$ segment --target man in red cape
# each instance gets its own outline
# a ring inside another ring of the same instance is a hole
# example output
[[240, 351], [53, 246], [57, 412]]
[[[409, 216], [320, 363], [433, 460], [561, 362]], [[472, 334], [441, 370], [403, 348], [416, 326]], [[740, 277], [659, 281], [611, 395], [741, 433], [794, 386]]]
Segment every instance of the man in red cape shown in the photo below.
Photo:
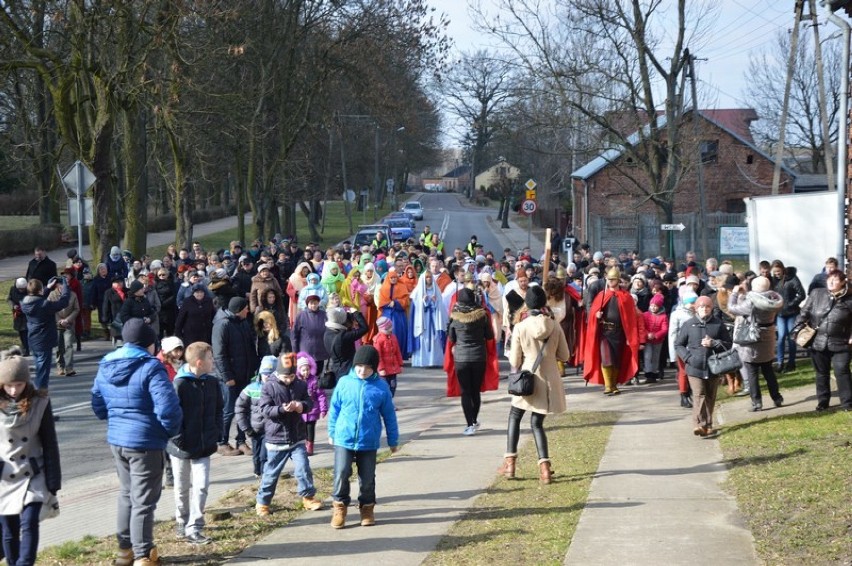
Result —
[[[486, 368], [485, 373], [480, 390], [482, 392], [493, 390], [497, 390], [499, 385], [499, 363], [496, 345], [496, 340], [486, 340]], [[454, 397], [461, 396], [459, 384], [455, 372], [455, 365], [452, 350], [453, 344], [448, 339], [445, 348], [444, 364], [443, 367], [447, 375], [447, 386], [446, 384], [447, 397]], [[482, 299], [482, 305], [486, 312], [489, 326], [492, 324], [491, 318], [491, 314], [485, 302], [484, 296]], [[451, 312], [457, 300], [457, 292], [450, 298], [449, 312]]]
[[588, 325], [584, 343], [584, 379], [588, 382], [605, 385], [605, 395], [614, 395], [619, 393], [618, 384], [627, 382], [635, 375], [638, 368], [639, 335], [635, 304], [630, 294], [619, 287], [620, 275], [618, 269], [613, 267], [606, 274], [606, 287], [596, 295], [590, 307]]

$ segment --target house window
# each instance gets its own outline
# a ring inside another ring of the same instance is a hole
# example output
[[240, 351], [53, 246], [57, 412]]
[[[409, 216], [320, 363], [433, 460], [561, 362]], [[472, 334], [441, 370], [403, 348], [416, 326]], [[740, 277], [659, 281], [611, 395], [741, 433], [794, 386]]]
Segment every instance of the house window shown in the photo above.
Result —
[[753, 164], [754, 162], [754, 158], [753, 154], [748, 154], [746, 158], [746, 163], [749, 164]]
[[712, 163], [716, 163], [718, 160], [718, 140], [703, 140], [700, 145], [701, 160], [703, 164]]

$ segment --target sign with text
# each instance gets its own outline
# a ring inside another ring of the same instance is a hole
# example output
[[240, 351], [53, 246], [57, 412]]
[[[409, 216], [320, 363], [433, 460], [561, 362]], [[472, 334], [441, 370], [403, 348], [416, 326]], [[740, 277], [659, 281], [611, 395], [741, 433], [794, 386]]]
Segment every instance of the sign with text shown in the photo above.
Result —
[[749, 242], [748, 227], [732, 226], [719, 226], [720, 248], [720, 255], [749, 255]]

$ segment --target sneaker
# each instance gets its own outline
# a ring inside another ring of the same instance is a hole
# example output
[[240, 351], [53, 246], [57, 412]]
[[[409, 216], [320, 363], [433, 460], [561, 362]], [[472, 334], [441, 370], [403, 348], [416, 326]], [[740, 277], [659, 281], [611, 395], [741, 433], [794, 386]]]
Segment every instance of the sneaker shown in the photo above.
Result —
[[782, 407], [784, 402], [784, 400], [783, 396], [779, 396], [779, 397], [773, 400], [775, 407]]
[[302, 504], [305, 510], [316, 511], [323, 509], [323, 503], [319, 500], [312, 496], [310, 497], [302, 497]]
[[212, 539], [204, 535], [200, 532], [193, 532], [185, 537], [186, 541], [191, 544], [198, 545], [206, 545], [211, 543]]
[[238, 444], [236, 448], [241, 454], [246, 455], [252, 455], [253, 451], [250, 445], [246, 443], [242, 443], [244, 444]]
[[75, 376], [78, 373], [74, 370], [68, 370], [70, 371], [66, 371], [65, 375], [69, 377]]
[[271, 515], [271, 513], [269, 505], [260, 504], [256, 504], [256, 508], [255, 506], [257, 516], [262, 517], [267, 517]]
[[463, 435], [467, 436], [471, 436], [475, 435], [476, 431], [476, 430], [475, 426], [471, 425], [471, 426], [466, 427], [463, 432]]
[[228, 444], [222, 444], [217, 448], [217, 453], [223, 456], [234, 456], [243, 454], [239, 450], [234, 448]]
[[180, 540], [186, 538], [185, 525], [182, 521], [176, 521], [175, 530], [175, 534], [176, 538]]
[[476, 430], [478, 431], [480, 429], [481, 425], [477, 420], [473, 425], [475, 429]]

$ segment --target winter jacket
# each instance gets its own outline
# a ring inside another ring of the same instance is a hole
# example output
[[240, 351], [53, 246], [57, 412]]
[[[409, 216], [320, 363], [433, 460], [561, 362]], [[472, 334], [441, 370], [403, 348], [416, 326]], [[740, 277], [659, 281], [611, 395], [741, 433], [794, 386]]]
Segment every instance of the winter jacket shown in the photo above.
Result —
[[382, 375], [399, 375], [402, 371], [403, 361], [398, 341], [394, 334], [386, 334], [379, 331], [373, 339], [373, 345], [379, 353], [379, 364], [377, 370]]
[[[107, 290], [104, 295], [102, 307], [103, 315], [102, 323], [109, 324], [121, 320], [120, 315], [124, 300], [112, 286]], [[127, 295], [127, 291], [125, 290], [125, 298]]]
[[249, 296], [250, 302], [250, 309], [252, 313], [257, 311], [259, 305], [264, 303], [263, 296], [270, 290], [275, 290], [280, 297], [282, 293], [280, 285], [273, 274], [268, 279], [264, 279], [262, 275], [258, 274], [251, 279], [251, 284]]
[[235, 416], [239, 429], [245, 432], [248, 436], [252, 437], [264, 434], [264, 421], [262, 413], [260, 409], [260, 402], [262, 383], [259, 376], [258, 376], [242, 390], [235, 404]]
[[852, 294], [847, 284], [837, 296], [832, 295], [827, 288], [817, 288], [812, 291], [803, 305], [796, 322], [797, 329], [807, 323], [817, 331], [810, 348], [819, 351], [842, 352], [849, 348], [849, 340], [852, 335]]
[[183, 340], [185, 345], [200, 341], [208, 343], [212, 343], [213, 323], [215, 311], [212, 300], [206, 296], [199, 302], [194, 296], [189, 296], [178, 313], [175, 325], [175, 335]]
[[787, 318], [797, 316], [801, 310], [800, 307], [806, 296], [804, 288], [801, 282], [797, 276], [797, 269], [794, 267], [786, 267], [784, 278], [779, 280], [775, 279], [772, 280], [774, 290], [780, 295], [783, 300], [783, 306], [777, 316]]
[[301, 351], [297, 357], [307, 359], [309, 370], [308, 378], [304, 380], [308, 387], [308, 393], [312, 401], [313, 405], [310, 411], [302, 413], [302, 420], [306, 422], [315, 422], [326, 415], [328, 411], [328, 399], [323, 389], [319, 388], [318, 384], [316, 363], [312, 357]]
[[175, 323], [177, 315], [176, 292], [176, 287], [174, 282], [170, 277], [164, 280], [158, 279], [154, 287], [160, 302], [159, 316], [161, 324], [167, 328], [173, 327]]
[[23, 506], [32, 502], [46, 501], [50, 493], [54, 494], [61, 489], [61, 471], [59, 450], [53, 415], [49, 398], [37, 396], [32, 398], [30, 407], [26, 414], [14, 416], [8, 415], [4, 409], [0, 407], [0, 451], [0, 515], [18, 515], [23, 511]]
[[[651, 313], [650, 310], [642, 313], [642, 318], [644, 322], [646, 343], [655, 344], [660, 344], [667, 338], [668, 332], [668, 319], [663, 311], [660, 311], [656, 314]], [[654, 335], [648, 339], [649, 334]]]
[[493, 328], [488, 319], [487, 313], [484, 308], [477, 307], [470, 309], [457, 303], [450, 315], [450, 322], [448, 328], [448, 341], [456, 346], [453, 354], [454, 362], [481, 362], [486, 360], [486, 341], [494, 338]]
[[[70, 295], [67, 307], [61, 310], [56, 312], [55, 317], [56, 324], [58, 329], [74, 329], [74, 324], [80, 312], [80, 305], [76, 295], [72, 292]], [[57, 301], [61, 298], [61, 294], [57, 288], [49, 294], [48, 300], [53, 301]]]
[[[731, 348], [731, 338], [727, 328], [718, 316], [711, 315], [706, 321], [694, 316], [683, 324], [675, 341], [676, 354], [685, 362], [687, 375], [707, 379], [714, 376], [709, 370], [707, 364], [707, 358], [714, 353], [718, 353]], [[705, 335], [713, 339], [713, 344], [708, 349], [700, 344]]]
[[345, 330], [326, 329], [323, 340], [328, 354], [328, 364], [325, 369], [334, 372], [338, 378], [350, 372], [356, 349], [355, 343], [370, 330], [361, 312], [356, 311], [351, 315], [354, 321], [353, 327]]
[[25, 290], [23, 291], [19, 290], [15, 285], [11, 285], [7, 298], [7, 302], [12, 312], [13, 320], [13, 329], [18, 332], [25, 331], [27, 330], [26, 317], [21, 309], [21, 304], [23, 300], [27, 295]]
[[169, 438], [181, 432], [182, 411], [178, 397], [162, 363], [144, 349], [134, 344], [126, 344], [117, 350], [108, 354], [101, 360], [91, 393], [92, 410], [98, 418], [108, 420], [107, 441], [112, 445], [137, 450], [165, 450]]
[[101, 277], [96, 274], [88, 288], [88, 292], [84, 300], [93, 310], [97, 308], [98, 316], [98, 321], [103, 324], [108, 322], [104, 316], [104, 297], [106, 293], [111, 287], [111, 283], [108, 277]]
[[129, 269], [123, 257], [119, 257], [116, 261], [111, 258], [108, 255], [104, 262], [108, 271], [108, 280], [111, 281], [116, 277], [121, 277], [122, 279], [126, 279], [129, 273]]
[[[307, 383], [297, 378], [293, 379], [290, 384], [285, 384], [274, 375], [261, 387], [260, 408], [264, 421], [265, 442], [270, 444], [290, 446], [305, 440], [307, 435], [306, 426], [300, 415], [310, 411], [313, 405], [308, 393]], [[297, 401], [302, 403], [302, 412], [290, 411], [285, 411], [282, 406], [291, 401]]]
[[735, 344], [742, 362], [761, 363], [773, 361], [776, 351], [776, 339], [775, 322], [777, 313], [783, 309], [784, 302], [780, 294], [771, 290], [764, 292], [749, 291], [745, 296], [735, 290], [730, 294], [728, 302], [728, 311], [732, 314], [737, 316], [735, 328], [746, 322], [743, 317], [752, 316], [760, 327], [760, 337], [757, 343], [745, 345]]
[[49, 292], [45, 289], [45, 296], [27, 295], [21, 302], [21, 309], [26, 317], [30, 349], [34, 351], [49, 351], [56, 347], [58, 340], [58, 335], [56, 325], [56, 313], [68, 307], [71, 297], [71, 291], [67, 285], [63, 285], [61, 294], [56, 302], [48, 299]]
[[138, 318], [142, 319], [146, 318], [153, 322], [156, 317], [156, 312], [153, 306], [145, 296], [139, 297], [130, 295], [126, 299], [122, 305], [120, 313], [120, 318], [123, 324], [132, 318]]
[[530, 315], [515, 325], [512, 335], [509, 361], [512, 366], [531, 371], [544, 341], [547, 340], [539, 367], [535, 373], [535, 382], [533, 394], [528, 396], [512, 396], [512, 406], [524, 410], [545, 414], [561, 413], [566, 410], [565, 392], [557, 360], [566, 361], [570, 359], [570, 354], [565, 337], [558, 323], [545, 314], [532, 314], [538, 311], [530, 311]]
[[197, 376], [191, 372], [188, 366], [184, 364], [175, 377], [173, 385], [178, 397], [183, 414], [180, 432], [169, 440], [166, 450], [169, 454], [180, 459], [197, 459], [209, 456], [217, 451], [220, 425], [222, 421], [224, 403], [218, 380], [213, 376], [207, 375]]
[[230, 311], [220, 311], [214, 321], [212, 340], [216, 375], [224, 383], [231, 380], [235, 381], [237, 386], [244, 387], [255, 373], [258, 366], [258, 361], [255, 349], [255, 342], [251, 326], [248, 322]]
[[323, 361], [328, 359], [329, 355], [324, 342], [324, 336], [326, 332], [326, 327], [325, 325], [327, 318], [326, 312], [322, 310], [312, 311], [309, 309], [299, 313], [296, 317], [292, 332], [292, 344], [295, 352], [303, 351], [309, 353], [316, 361]]
[[57, 267], [55, 262], [54, 262], [46, 256], [43, 260], [39, 261], [34, 258], [29, 261], [25, 277], [28, 281], [31, 279], [39, 279], [45, 287], [51, 278], [57, 276]]
[[333, 393], [328, 414], [328, 435], [333, 444], [353, 451], [371, 451], [379, 449], [383, 422], [386, 432], [388, 447], [396, 447], [399, 442], [399, 431], [392, 396], [387, 382], [376, 373], [365, 379], [359, 379], [353, 369], [339, 379]]
[[668, 324], [668, 349], [670, 361], [676, 362], [676, 355], [675, 343], [680, 329], [685, 323], [693, 318], [694, 312], [684, 305], [680, 305], [671, 313]]

